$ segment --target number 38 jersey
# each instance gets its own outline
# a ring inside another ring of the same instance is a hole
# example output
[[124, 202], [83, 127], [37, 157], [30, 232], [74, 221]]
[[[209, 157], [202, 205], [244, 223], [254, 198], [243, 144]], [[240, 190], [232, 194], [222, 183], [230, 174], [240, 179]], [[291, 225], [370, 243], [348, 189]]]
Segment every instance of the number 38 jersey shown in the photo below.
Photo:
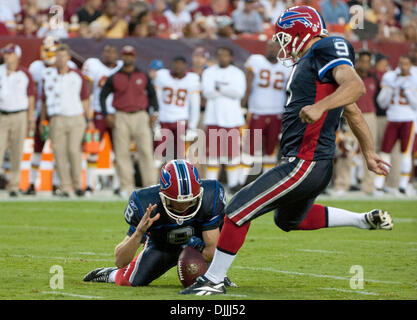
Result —
[[[192, 219], [186, 220], [180, 226], [174, 220], [168, 216], [161, 201], [159, 194], [160, 189], [159, 185], [149, 187], [134, 191], [130, 197], [128, 203], [124, 212], [125, 220], [130, 226], [127, 235], [130, 236], [135, 232], [136, 228], [146, 211], [149, 204], [156, 204], [157, 208], [151, 213], [151, 218], [160, 212], [160, 218], [154, 222], [148, 230], [148, 233], [152, 241], [160, 248], [167, 248], [187, 243], [190, 237], [195, 236], [202, 238], [202, 232], [215, 229], [223, 222], [224, 216], [224, 210], [226, 202], [224, 188], [215, 180], [202, 180], [203, 194], [202, 203], [200, 209]], [[193, 208], [188, 209], [193, 211]]]
[[276, 63], [271, 63], [265, 56], [258, 54], [250, 56], [246, 62], [245, 67], [252, 72], [254, 76], [248, 101], [249, 112], [261, 115], [268, 115], [283, 114], [286, 99], [285, 86], [290, 73], [291, 69], [284, 66], [277, 61]]
[[283, 156], [300, 158], [306, 160], [315, 160], [333, 159], [335, 150], [335, 132], [338, 127], [343, 110], [343, 106], [324, 113], [320, 119], [313, 124], [302, 123], [299, 114], [303, 107], [314, 104], [333, 93], [338, 86], [333, 76], [332, 69], [343, 64], [353, 67], [354, 63], [354, 50], [350, 43], [341, 37], [326, 37], [316, 42], [294, 66], [287, 85], [287, 103], [284, 110], [281, 148]]
[[198, 109], [200, 102], [200, 81], [199, 76], [195, 73], [189, 72], [182, 78], [173, 77], [168, 69], [164, 69], [157, 71], [154, 85], [158, 95], [159, 111], [159, 121], [171, 123], [182, 120], [190, 120], [190, 109], [193, 108], [193, 105], [198, 104]]

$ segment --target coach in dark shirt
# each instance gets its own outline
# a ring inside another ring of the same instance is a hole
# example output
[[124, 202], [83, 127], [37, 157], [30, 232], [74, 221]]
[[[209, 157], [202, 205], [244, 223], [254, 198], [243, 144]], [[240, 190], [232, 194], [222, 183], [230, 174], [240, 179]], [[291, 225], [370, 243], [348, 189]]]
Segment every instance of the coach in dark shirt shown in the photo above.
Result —
[[[103, 114], [109, 127], [114, 127], [114, 148], [116, 159], [116, 167], [120, 182], [120, 196], [127, 197], [134, 188], [133, 170], [133, 166], [130, 154], [130, 141], [134, 139], [139, 156], [139, 165], [143, 186], [149, 186], [155, 184], [157, 175], [153, 160], [153, 141], [148, 110], [151, 106], [154, 110], [158, 110], [158, 105], [155, 90], [148, 76], [135, 66], [136, 56], [135, 49], [131, 46], [124, 46], [121, 52], [123, 67], [117, 72], [108, 78], [102, 89], [100, 96], [100, 101]], [[108, 115], [105, 102], [107, 97], [110, 93], [113, 93], [113, 106], [116, 110], [115, 115]]]

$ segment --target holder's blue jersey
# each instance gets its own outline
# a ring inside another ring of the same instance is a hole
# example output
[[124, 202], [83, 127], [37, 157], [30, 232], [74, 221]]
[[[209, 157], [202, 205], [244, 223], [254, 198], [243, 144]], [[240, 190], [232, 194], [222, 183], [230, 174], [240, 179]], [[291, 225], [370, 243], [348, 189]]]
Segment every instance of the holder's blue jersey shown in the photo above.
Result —
[[294, 66], [287, 85], [287, 103], [284, 110], [281, 145], [282, 155], [288, 157], [295, 157], [306, 160], [315, 160], [333, 159], [335, 150], [335, 132], [338, 127], [341, 115], [343, 111], [343, 106], [326, 112], [318, 121], [313, 124], [302, 123], [299, 114], [302, 108], [308, 105], [312, 105], [334, 92], [338, 86], [332, 74], [332, 68], [344, 64], [354, 67], [354, 49], [348, 41], [341, 37], [327, 37], [316, 42]]
[[[195, 236], [202, 238], [202, 232], [218, 228], [223, 221], [224, 215], [224, 209], [226, 201], [223, 187], [215, 180], [202, 180], [201, 186], [204, 188], [201, 207], [197, 213], [192, 219], [186, 220], [179, 226], [176, 221], [169, 217], [164, 208], [159, 195], [160, 189], [159, 185], [152, 186], [134, 191], [130, 197], [124, 213], [125, 219], [130, 226], [127, 235], [130, 236], [134, 233], [139, 222], [145, 213], [149, 204], [154, 205], [156, 203], [157, 207], [151, 214], [151, 218], [160, 212], [160, 218], [154, 222], [148, 230], [148, 233], [152, 241], [159, 247], [167, 247], [181, 245], [187, 243], [190, 237]], [[193, 208], [188, 209], [193, 211]]]

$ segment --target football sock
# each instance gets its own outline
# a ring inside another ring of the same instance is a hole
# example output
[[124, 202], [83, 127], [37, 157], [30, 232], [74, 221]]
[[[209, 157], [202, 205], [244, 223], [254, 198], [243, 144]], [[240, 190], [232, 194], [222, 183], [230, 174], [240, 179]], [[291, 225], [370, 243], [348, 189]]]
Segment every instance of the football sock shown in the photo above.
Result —
[[349, 211], [342, 209], [330, 207], [326, 207], [315, 203], [308, 213], [306, 217], [296, 229], [297, 230], [313, 230], [330, 227], [357, 227], [363, 229], [369, 229], [369, 226], [365, 218], [366, 213], [357, 213]]
[[410, 178], [410, 173], [412, 169], [412, 156], [408, 153], [401, 155], [401, 160], [400, 164], [401, 170], [401, 174], [399, 182], [399, 188], [404, 190], [407, 188]]
[[357, 213], [342, 209], [330, 207], [327, 207], [328, 217], [328, 227], [355, 227], [363, 229], [369, 229], [369, 225], [366, 221], [365, 217], [366, 213]]
[[[379, 176], [376, 176], [374, 182], [374, 186], [377, 190], [381, 190], [384, 186], [385, 182], [385, 176], [381, 175], [377, 175]], [[390, 161], [391, 159], [390, 154], [382, 152], [381, 153], [380, 155], [383, 161], [384, 160], [386, 162], [391, 163]]]
[[219, 167], [215, 166], [207, 166], [206, 174], [206, 178], [209, 180], [216, 180], [218, 179]]
[[226, 165], [227, 183], [229, 188], [232, 188], [238, 185], [239, 184], [240, 174], [240, 170], [239, 165], [228, 165], [227, 167]]
[[246, 183], [247, 177], [248, 176], [251, 169], [251, 167], [244, 164], [241, 164], [240, 166], [240, 170], [239, 183], [240, 185], [244, 185]]
[[213, 260], [205, 275], [209, 280], [215, 283], [223, 282], [228, 270], [233, 262], [236, 254], [243, 244], [251, 222], [249, 222], [243, 225], [239, 226], [234, 223], [226, 216], [224, 220], [224, 224], [222, 228]]
[[406, 174], [402, 173], [399, 180], [399, 188], [405, 190], [406, 190], [410, 179], [410, 175], [408, 174]]
[[115, 270], [110, 273], [108, 282], [111, 283], [115, 283], [116, 275], [119, 270], [118, 268], [117, 270]]
[[240, 185], [244, 185], [251, 170], [254, 163], [254, 161], [253, 156], [252, 156], [247, 152], [243, 152], [241, 157], [240, 172], [239, 183]]
[[312, 208], [309, 211], [306, 217], [297, 228], [297, 230], [314, 230], [328, 227], [328, 211], [327, 207], [318, 204], [314, 204]]
[[213, 260], [204, 276], [211, 281], [216, 284], [223, 282], [226, 275], [236, 256], [236, 255], [227, 254], [217, 249], [216, 248]]
[[[115, 275], [115, 281], [116, 285], [121, 286], [131, 286], [131, 285], [128, 279], [128, 275], [125, 275], [126, 269], [128, 267], [126, 267], [122, 269], [115, 270], [116, 274]], [[130, 276], [130, 273], [129, 274]]]
[[385, 182], [385, 176], [381, 175], [377, 175], [379, 176], [376, 176], [374, 182], [374, 186], [377, 190], [381, 190], [384, 186]]

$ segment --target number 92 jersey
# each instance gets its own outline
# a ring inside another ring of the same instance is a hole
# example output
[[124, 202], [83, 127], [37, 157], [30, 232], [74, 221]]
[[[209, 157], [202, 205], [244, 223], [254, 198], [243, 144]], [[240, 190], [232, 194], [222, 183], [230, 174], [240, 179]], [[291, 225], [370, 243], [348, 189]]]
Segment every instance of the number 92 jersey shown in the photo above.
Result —
[[322, 117], [313, 124], [302, 123], [298, 113], [304, 107], [316, 103], [334, 92], [338, 86], [333, 76], [332, 69], [343, 64], [354, 67], [354, 49], [348, 41], [341, 37], [326, 37], [316, 42], [294, 66], [287, 85], [287, 103], [284, 110], [281, 146], [283, 156], [292, 157], [313, 161], [328, 159], [333, 159], [335, 150], [335, 132], [338, 127], [341, 115], [343, 111], [343, 106], [324, 113]]
[[248, 101], [248, 107], [250, 112], [255, 114], [266, 115], [282, 114], [283, 112], [286, 98], [285, 89], [285, 85], [289, 76], [291, 69], [284, 66], [277, 61], [276, 63], [271, 63], [265, 56], [258, 54], [254, 54], [249, 57], [245, 64], [246, 68], [253, 73], [253, 78], [251, 90]]
[[224, 213], [224, 209], [226, 201], [223, 187], [215, 180], [202, 180], [202, 186], [204, 190], [201, 207], [197, 213], [192, 219], [184, 221], [180, 226], [171, 218], [166, 213], [161, 201], [159, 194], [160, 189], [159, 185], [149, 187], [133, 191], [130, 197], [124, 213], [125, 219], [130, 226], [127, 235], [130, 236], [134, 233], [149, 204], [156, 204], [157, 208], [151, 213], [151, 218], [160, 212], [160, 218], [154, 222], [148, 230], [148, 234], [153, 242], [160, 248], [171, 249], [169, 248], [187, 243], [190, 237], [195, 236], [202, 238], [202, 232], [218, 228], [223, 223]]

